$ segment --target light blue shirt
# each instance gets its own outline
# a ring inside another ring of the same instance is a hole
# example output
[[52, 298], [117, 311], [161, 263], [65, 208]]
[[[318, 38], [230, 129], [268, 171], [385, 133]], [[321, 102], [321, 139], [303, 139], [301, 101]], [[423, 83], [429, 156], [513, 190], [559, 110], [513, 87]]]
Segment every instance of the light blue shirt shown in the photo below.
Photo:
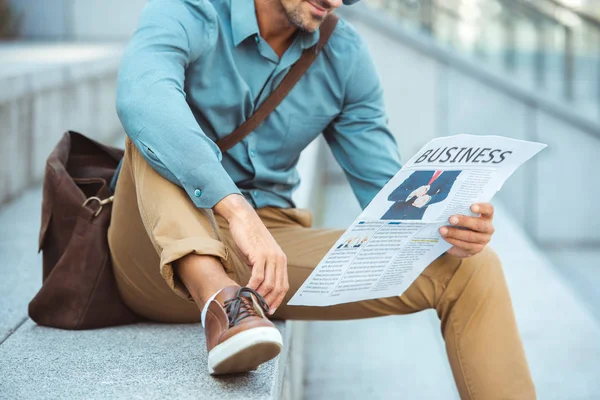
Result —
[[400, 167], [397, 145], [387, 126], [380, 80], [364, 41], [346, 21], [340, 20], [327, 45], [306, 74], [277, 108], [256, 130], [230, 150], [222, 154], [214, 142], [228, 135], [244, 122], [278, 85], [303, 51], [318, 42], [318, 33], [299, 32], [290, 48], [280, 58], [260, 35], [253, 0], [150, 0], [144, 9], [137, 29], [125, 52], [119, 72], [117, 96], [117, 111], [126, 133], [150, 165], [161, 175], [184, 189], [198, 208], [211, 208], [228, 194], [241, 193], [256, 208], [271, 206], [284, 208], [295, 207], [290, 195], [300, 182], [296, 167], [301, 150], [322, 133], [346, 175], [363, 209]]

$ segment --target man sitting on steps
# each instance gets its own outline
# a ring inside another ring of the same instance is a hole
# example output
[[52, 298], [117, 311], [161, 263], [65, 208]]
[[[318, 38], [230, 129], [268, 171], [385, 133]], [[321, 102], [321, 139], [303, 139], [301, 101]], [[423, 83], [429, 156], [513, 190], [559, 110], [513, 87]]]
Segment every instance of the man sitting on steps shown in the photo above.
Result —
[[125, 303], [135, 312], [156, 322], [177, 323], [203, 321], [209, 354], [208, 363], [210, 373], [221, 374], [251, 370], [280, 353], [282, 338], [268, 318], [312, 320], [341, 320], [413, 313], [434, 307], [440, 317], [449, 360], [462, 399], [534, 399], [535, 392], [514, 317], [511, 301], [499, 260], [487, 245], [493, 233], [493, 207], [489, 204], [474, 204], [472, 210], [480, 217], [453, 216], [440, 233], [454, 247], [429, 265], [402, 296], [324, 307], [297, 307], [285, 305], [344, 231], [311, 228], [311, 214], [294, 206], [290, 195], [300, 182], [295, 167], [301, 151], [322, 132], [347, 177], [363, 209], [400, 167], [397, 145], [386, 125], [382, 87], [364, 41], [348, 23], [340, 19], [329, 40], [311, 66], [277, 108], [241, 142], [224, 152], [214, 144], [236, 130], [268, 98], [307, 48], [312, 52], [320, 37], [319, 28], [343, 0], [149, 0], [123, 59], [118, 78], [117, 111], [128, 136], [124, 161], [117, 182], [109, 240], [118, 287]]

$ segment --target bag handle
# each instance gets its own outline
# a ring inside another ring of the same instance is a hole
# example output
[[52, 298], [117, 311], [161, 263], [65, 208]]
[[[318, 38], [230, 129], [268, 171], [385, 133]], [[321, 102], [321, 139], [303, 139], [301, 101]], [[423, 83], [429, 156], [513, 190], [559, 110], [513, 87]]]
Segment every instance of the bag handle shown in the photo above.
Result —
[[100, 198], [96, 196], [92, 196], [86, 199], [82, 205], [82, 208], [84, 208], [92, 201], [94, 201], [98, 203], [98, 207], [94, 213], [93, 218], [97, 217], [102, 211], [105, 205], [113, 203], [114, 199], [114, 195], [112, 195], [105, 199], [100, 199]]
[[320, 52], [325, 46], [332, 34], [340, 17], [334, 14], [330, 14], [325, 20], [320, 28], [320, 36], [317, 44], [303, 51], [299, 60], [295, 63], [282, 81], [266, 100], [260, 106], [253, 115], [229, 135], [216, 142], [222, 152], [226, 152], [257, 128], [266, 118], [281, 102], [287, 95], [308, 69], [317, 57]]

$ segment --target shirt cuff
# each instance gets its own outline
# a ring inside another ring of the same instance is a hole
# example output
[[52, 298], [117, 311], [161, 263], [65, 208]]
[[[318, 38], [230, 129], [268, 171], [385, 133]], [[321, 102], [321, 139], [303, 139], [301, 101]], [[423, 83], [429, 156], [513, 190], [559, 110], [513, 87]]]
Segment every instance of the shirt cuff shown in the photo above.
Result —
[[202, 173], [194, 174], [196, 176], [201, 176], [205, 179], [180, 179], [180, 183], [188, 195], [197, 207], [205, 209], [213, 208], [217, 203], [230, 194], [241, 194], [241, 192], [220, 163], [210, 163], [202, 166]]

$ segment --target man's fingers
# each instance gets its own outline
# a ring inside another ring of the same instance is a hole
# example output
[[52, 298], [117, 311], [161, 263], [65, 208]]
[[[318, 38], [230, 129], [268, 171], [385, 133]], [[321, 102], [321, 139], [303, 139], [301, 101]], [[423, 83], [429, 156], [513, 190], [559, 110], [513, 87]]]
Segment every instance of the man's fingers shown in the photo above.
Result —
[[480, 217], [472, 217], [455, 215], [449, 218], [449, 222], [454, 226], [467, 228], [476, 232], [485, 233], [490, 235], [494, 233], [494, 228], [491, 219], [484, 219]]
[[464, 242], [474, 244], [487, 244], [491, 239], [491, 234], [485, 233], [475, 232], [471, 230], [448, 227], [444, 226], [445, 227], [440, 228], [440, 233], [445, 240], [452, 239], [458, 240]]
[[[458, 248], [458, 250], [468, 253], [468, 256], [476, 254], [482, 251], [486, 244], [475, 243], [467, 242], [452, 238], [444, 238], [447, 242]], [[453, 255], [458, 255], [457, 253]]]
[[264, 280], [265, 274], [265, 262], [261, 259], [254, 263], [252, 267], [252, 274], [247, 286], [252, 289], [257, 290]]
[[454, 215], [448, 220], [452, 226], [444, 226], [440, 228], [440, 233], [446, 242], [454, 246], [447, 253], [458, 257], [465, 258], [477, 254], [483, 250], [490, 241], [494, 232], [493, 221], [494, 207], [488, 203], [479, 203], [471, 205], [471, 211], [482, 216], [476, 217], [472, 217], [461, 215]]
[[455, 246], [454, 246], [446, 252], [446, 253], [459, 258], [466, 258], [472, 256], [469, 252], [465, 250]]
[[281, 304], [286, 294], [289, 289], [288, 274], [287, 269], [287, 258], [283, 255], [280, 259], [278, 263], [277, 278], [278, 282], [276, 286], [277, 297], [273, 302], [270, 307], [270, 314], [273, 314], [275, 311]]
[[494, 208], [492, 204], [488, 203], [476, 203], [471, 206], [471, 211], [474, 213], [479, 214], [485, 219], [492, 219], [494, 215]]
[[266, 262], [265, 271], [265, 278], [262, 283], [259, 287], [257, 291], [265, 300], [269, 305], [275, 300], [276, 294], [274, 290], [276, 286], [276, 265], [271, 258]]
[[287, 291], [288, 290], [280, 290], [279, 293], [274, 301], [270, 307], [269, 314], [272, 315], [281, 304], [284, 298]]

